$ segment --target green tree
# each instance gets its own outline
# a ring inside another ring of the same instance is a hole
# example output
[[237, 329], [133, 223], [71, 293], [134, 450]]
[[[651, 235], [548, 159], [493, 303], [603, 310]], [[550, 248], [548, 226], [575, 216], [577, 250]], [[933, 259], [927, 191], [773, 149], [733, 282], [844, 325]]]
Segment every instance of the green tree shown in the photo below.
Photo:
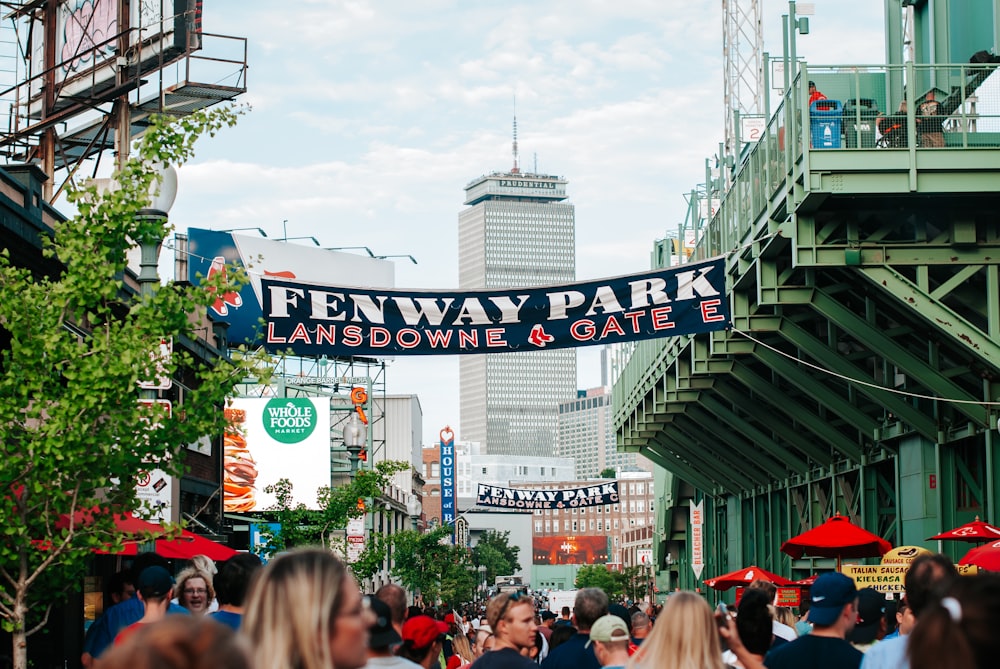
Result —
[[624, 568], [621, 572], [614, 572], [617, 579], [620, 592], [634, 601], [639, 601], [645, 597], [648, 589], [648, 573], [647, 569], [641, 566], [632, 566]]
[[400, 580], [403, 586], [415, 594], [421, 594], [425, 602], [431, 604], [435, 603], [442, 594], [442, 578], [455, 555], [450, 539], [453, 527], [446, 525], [437, 527], [425, 533], [411, 530], [407, 530], [393, 534], [394, 564], [391, 573]]
[[[60, 269], [44, 277], [14, 265], [8, 250], [0, 251], [0, 327], [9, 344], [0, 354], [0, 515], [4, 537], [0, 545], [0, 621], [13, 637], [13, 668], [27, 669], [27, 638], [46, 624], [50, 607], [62, 600], [68, 584], [77, 583], [94, 549], [121, 549], [124, 540], [114, 525], [113, 513], [129, 514], [140, 509], [135, 487], [137, 474], [152, 463], [174, 475], [183, 473], [183, 446], [205, 435], [220, 435], [226, 426], [222, 405], [234, 386], [248, 374], [267, 374], [263, 369], [247, 370], [240, 359], [196, 360], [180, 349], [157, 371], [155, 362], [161, 337], [197, 339], [195, 316], [203, 316], [217, 291], [234, 289], [221, 278], [198, 286], [172, 282], [157, 286], [151, 295], [136, 295], [124, 285], [128, 248], [136, 241], [160, 245], [170, 231], [165, 218], [141, 215], [157, 178], [153, 164], [181, 164], [192, 156], [195, 139], [235, 123], [239, 110], [226, 108], [192, 114], [176, 121], [156, 117], [115, 176], [116, 188], [99, 195], [95, 186], [73, 188], [69, 196], [79, 212], [71, 219], [56, 224], [52, 238], [42, 238], [43, 256]], [[183, 402], [169, 414], [158, 407], [140, 404], [139, 380], [174, 375], [181, 367], [190, 374]]]
[[612, 479], [616, 478], [616, 472], [615, 468], [608, 467], [600, 471], [600, 477], [603, 478]]
[[584, 565], [579, 568], [574, 584], [576, 588], [596, 587], [602, 589], [611, 599], [620, 596], [623, 592], [620, 581], [616, 579], [614, 573], [608, 569], [605, 565]]
[[[400, 461], [383, 461], [375, 464], [372, 469], [360, 469], [349, 484], [337, 487], [324, 486], [318, 490], [316, 509], [308, 509], [304, 503], [293, 503], [293, 484], [287, 479], [281, 479], [276, 483], [265, 488], [265, 492], [275, 495], [276, 503], [267, 511], [271, 520], [280, 524], [281, 528], [276, 534], [266, 529], [262, 530], [263, 540], [260, 551], [263, 558], [295, 546], [313, 545], [331, 547], [330, 537], [334, 530], [346, 528], [348, 519], [364, 516], [367, 509], [359, 505], [359, 500], [369, 500], [378, 498], [396, 473], [408, 470], [411, 464]], [[372, 552], [366, 557], [366, 561], [381, 561], [385, 554], [385, 546], [372, 541], [366, 549]]]
[[465, 547], [449, 545], [446, 557], [446, 563], [442, 572], [440, 582], [440, 599], [451, 609], [458, 609], [460, 605], [471, 602], [475, 599], [475, 593], [478, 575], [470, 553]]
[[493, 530], [486, 530], [480, 537], [476, 545], [472, 550], [473, 562], [476, 566], [482, 565], [486, 567], [485, 579], [488, 585], [494, 584], [497, 576], [505, 576], [513, 574], [521, 569], [518, 559], [520, 547], [509, 545], [509, 531], [500, 532]]

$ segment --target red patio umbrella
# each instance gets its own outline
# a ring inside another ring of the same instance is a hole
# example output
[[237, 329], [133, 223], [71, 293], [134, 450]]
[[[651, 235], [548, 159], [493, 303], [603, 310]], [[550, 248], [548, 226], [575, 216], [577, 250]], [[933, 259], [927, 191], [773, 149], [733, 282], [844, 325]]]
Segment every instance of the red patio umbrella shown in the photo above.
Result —
[[813, 557], [837, 557], [837, 568], [839, 572], [841, 558], [878, 557], [892, 549], [892, 545], [884, 539], [852, 523], [838, 513], [822, 524], [784, 542], [779, 550], [797, 559], [807, 555]]
[[815, 574], [799, 580], [793, 581], [790, 585], [799, 586], [809, 586], [813, 585], [819, 574]]
[[733, 587], [747, 585], [756, 580], [763, 580], [771, 582], [778, 586], [787, 586], [791, 582], [782, 577], [755, 566], [751, 565], [749, 567], [710, 579], [704, 581], [708, 587], [718, 590], [727, 590]]
[[204, 555], [215, 561], [222, 561], [227, 560], [236, 555], [237, 551], [229, 547], [186, 530], [182, 530], [180, 537], [172, 540], [162, 539], [157, 539], [155, 543], [155, 552], [165, 558], [184, 559], [190, 559], [197, 555]]
[[975, 565], [981, 569], [989, 571], [1000, 571], [1000, 541], [996, 541], [992, 543], [970, 549], [966, 554], [959, 562], [960, 565]]
[[1000, 529], [980, 520], [979, 516], [976, 516], [974, 521], [965, 524], [937, 535], [928, 538], [928, 540], [950, 540], [963, 541], [973, 543], [981, 543], [989, 541], [996, 541], [1000, 540]]

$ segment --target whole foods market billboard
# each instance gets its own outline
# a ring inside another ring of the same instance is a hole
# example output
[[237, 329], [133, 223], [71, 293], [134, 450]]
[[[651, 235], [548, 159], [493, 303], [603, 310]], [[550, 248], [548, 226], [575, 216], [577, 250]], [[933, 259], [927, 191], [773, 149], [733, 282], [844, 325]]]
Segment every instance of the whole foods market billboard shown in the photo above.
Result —
[[280, 478], [288, 479], [293, 485], [293, 504], [301, 503], [311, 509], [317, 508], [317, 492], [320, 486], [330, 486], [331, 456], [329, 398], [297, 398], [237, 398], [225, 409], [231, 428], [224, 434], [224, 507], [226, 512], [243, 512], [265, 510], [276, 503], [275, 496], [264, 491], [266, 487], [277, 483]]

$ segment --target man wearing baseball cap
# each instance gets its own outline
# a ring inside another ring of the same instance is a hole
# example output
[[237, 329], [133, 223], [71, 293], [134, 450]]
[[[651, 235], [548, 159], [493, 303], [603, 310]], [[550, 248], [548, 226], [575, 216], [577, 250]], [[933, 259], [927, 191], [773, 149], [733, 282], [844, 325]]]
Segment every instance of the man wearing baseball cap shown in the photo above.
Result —
[[168, 608], [173, 594], [174, 581], [169, 571], [163, 567], [154, 565], [149, 567], [142, 572], [137, 580], [136, 587], [137, 596], [145, 607], [143, 616], [136, 622], [122, 629], [114, 639], [114, 645], [119, 645], [126, 638], [144, 625], [159, 621], [166, 617]]
[[594, 654], [603, 669], [622, 669], [629, 660], [630, 631], [624, 621], [618, 615], [610, 614], [601, 617], [593, 624], [586, 647], [593, 646]]
[[419, 615], [408, 618], [403, 624], [402, 635], [403, 644], [397, 652], [401, 656], [406, 658], [426, 669], [438, 665], [444, 638], [450, 627], [443, 622], [436, 620], [426, 615]]
[[857, 619], [857, 590], [853, 580], [842, 574], [834, 572], [821, 574], [811, 587], [809, 619], [813, 626], [812, 633], [780, 646], [771, 651], [765, 656], [764, 663], [769, 669], [800, 669], [805, 666], [814, 669], [858, 669], [864, 655], [845, 640], [846, 636], [855, 626]]
[[394, 648], [403, 642], [402, 638], [393, 625], [391, 606], [376, 597], [371, 597], [369, 601], [371, 609], [375, 616], [375, 622], [369, 629], [369, 638], [368, 661], [365, 669], [419, 669], [420, 666], [408, 659], [394, 654]]

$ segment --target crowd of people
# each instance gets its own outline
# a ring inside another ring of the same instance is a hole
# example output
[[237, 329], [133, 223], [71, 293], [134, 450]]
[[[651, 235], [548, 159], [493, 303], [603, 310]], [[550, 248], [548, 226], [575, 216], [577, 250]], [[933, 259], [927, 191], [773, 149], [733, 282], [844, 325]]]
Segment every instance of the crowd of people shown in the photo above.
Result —
[[744, 590], [738, 605], [712, 609], [702, 594], [683, 591], [671, 593], [662, 607], [614, 604], [600, 588], [580, 588], [573, 606], [556, 613], [540, 609], [534, 597], [521, 592], [501, 593], [482, 606], [445, 610], [407, 606], [407, 592], [392, 583], [364, 596], [346, 565], [327, 550], [308, 548], [292, 550], [263, 566], [255, 556], [242, 554], [218, 566], [197, 562], [174, 577], [154, 555], [139, 556], [132, 579], [116, 578], [111, 605], [88, 632], [83, 664], [104, 669], [535, 669], [726, 669], [779, 669], [808, 667], [818, 669], [983, 669], [996, 666], [1000, 655], [1000, 574], [958, 575], [950, 559], [940, 554], [917, 557], [905, 575], [905, 595], [899, 603], [872, 589], [858, 590], [851, 579], [834, 571], [817, 577], [798, 613], [775, 606], [775, 585], [757, 580]]

